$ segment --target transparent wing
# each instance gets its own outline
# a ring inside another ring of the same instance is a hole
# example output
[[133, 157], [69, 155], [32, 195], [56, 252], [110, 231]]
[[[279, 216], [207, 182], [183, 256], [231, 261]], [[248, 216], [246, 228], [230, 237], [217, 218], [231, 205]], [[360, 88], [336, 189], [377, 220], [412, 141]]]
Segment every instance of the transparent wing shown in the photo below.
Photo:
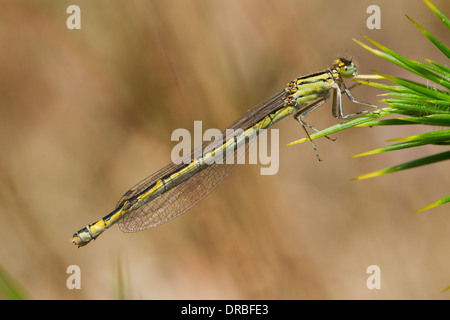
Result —
[[[241, 118], [228, 127], [228, 129], [241, 129], [245, 130], [261, 120], [267, 115], [272, 113], [279, 108], [283, 106], [285, 93], [284, 90], [265, 100], [246, 112]], [[132, 198], [141, 193], [159, 180], [177, 171], [186, 166], [183, 160], [181, 164], [176, 164], [172, 163], [161, 169], [138, 183], [125, 193], [118, 202], [116, 207], [120, 206], [123, 202]], [[215, 141], [209, 145], [209, 141], [199, 148], [195, 148], [191, 153], [190, 158], [188, 162], [192, 161], [192, 159], [197, 158], [201, 155], [206, 145], [211, 146], [217, 146], [224, 142], [222, 141]], [[225, 129], [222, 133], [225, 139]]]
[[[234, 162], [229, 159], [224, 159], [224, 164], [218, 164], [214, 163], [204, 168], [199, 172], [141, 207], [131, 212], [119, 221], [119, 226], [122, 232], [136, 232], [162, 224], [179, 216], [194, 206], [212, 191], [233, 171], [240, 159], [246, 155], [250, 145], [256, 141], [256, 136], [248, 140], [245, 145], [245, 152], [234, 152], [229, 156], [234, 157]], [[248, 111], [245, 115], [231, 125], [228, 129], [247, 129], [261, 120], [267, 115], [273, 112], [277, 109], [283, 107], [284, 95], [284, 90], [269, 98]], [[128, 191], [119, 201], [118, 206], [152, 187], [156, 182], [186, 166], [185, 164], [176, 165], [170, 164], [142, 181]], [[214, 148], [222, 144], [224, 140], [204, 144], [201, 148], [196, 148], [191, 154], [191, 159], [201, 156], [201, 152], [206, 146]], [[225, 140], [225, 134], [223, 136]]]
[[131, 212], [119, 222], [120, 229], [124, 232], [136, 232], [162, 224], [179, 216], [194, 206], [218, 186], [222, 180], [228, 176], [236, 166], [236, 164], [212, 164], [179, 185], [169, 190], [140, 208]]

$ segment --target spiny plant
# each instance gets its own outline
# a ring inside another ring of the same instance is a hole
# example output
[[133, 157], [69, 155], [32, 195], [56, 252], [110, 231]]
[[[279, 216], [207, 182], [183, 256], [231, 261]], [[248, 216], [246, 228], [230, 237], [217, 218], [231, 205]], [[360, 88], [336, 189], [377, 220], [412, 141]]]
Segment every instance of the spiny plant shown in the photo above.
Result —
[[[385, 152], [428, 145], [435, 145], [446, 146], [450, 145], [450, 68], [442, 63], [427, 59], [425, 63], [408, 59], [394, 51], [363, 35], [366, 40], [375, 45], [378, 49], [369, 46], [355, 39], [352, 39], [364, 48], [378, 56], [422, 78], [424, 83], [421, 83], [373, 71], [382, 78], [394, 84], [386, 84], [378, 82], [362, 80], [355, 80], [361, 83], [388, 91], [380, 95], [388, 98], [379, 101], [387, 104], [388, 106], [370, 113], [362, 115], [335, 125], [311, 135], [311, 139], [317, 139], [356, 126], [365, 126], [408, 125], [418, 124], [448, 128], [435, 131], [432, 127], [429, 132], [411, 136], [403, 137], [387, 140], [391, 142], [399, 142], [394, 144], [382, 147], [355, 155], [353, 157], [365, 156]], [[355, 180], [365, 179], [438, 162], [450, 159], [450, 150], [406, 162], [356, 177]], [[412, 19], [406, 15], [410, 22], [422, 32], [446, 57], [450, 59], [450, 49]], [[450, 20], [428, 0], [423, 0], [446, 26], [450, 29]], [[450, 195], [443, 198], [416, 211], [417, 212], [432, 208], [450, 201]], [[308, 140], [304, 138], [289, 144], [290, 145]], [[379, 119], [392, 115], [397, 115], [386, 119]]]

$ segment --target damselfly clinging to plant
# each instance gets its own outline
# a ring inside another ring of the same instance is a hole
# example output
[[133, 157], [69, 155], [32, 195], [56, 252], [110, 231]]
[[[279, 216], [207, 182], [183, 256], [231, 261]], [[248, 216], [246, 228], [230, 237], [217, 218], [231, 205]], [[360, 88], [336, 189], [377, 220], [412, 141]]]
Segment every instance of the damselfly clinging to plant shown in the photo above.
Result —
[[[330, 97], [330, 91], [333, 91], [332, 113], [334, 117], [342, 119], [366, 112], [364, 111], [343, 115], [341, 96], [344, 91], [352, 102], [376, 108], [376, 106], [355, 100], [344, 82], [344, 78], [355, 78], [357, 74], [356, 68], [352, 61], [343, 58], [335, 60], [333, 67], [322, 72], [300, 77], [288, 83], [287, 87], [248, 111], [227, 129], [240, 129], [241, 134], [234, 136], [229, 140], [224, 133], [221, 140], [216, 140], [193, 150], [190, 163], [176, 164], [172, 163], [140, 182], [128, 191], [120, 200], [115, 210], [100, 220], [81, 229], [74, 234], [72, 240], [75, 245], [84, 246], [97, 237], [108, 228], [118, 222], [121, 230], [125, 232], [136, 232], [162, 224], [181, 215], [210, 193], [235, 168], [237, 161], [224, 161], [222, 165], [215, 161], [209, 161], [213, 158], [238, 157], [238, 147], [244, 146], [246, 151], [251, 142], [262, 130], [266, 129], [287, 116], [293, 114], [305, 131], [307, 136], [311, 141], [307, 127], [317, 130], [305, 122], [304, 117], [325, 103]], [[313, 144], [317, 157], [319, 157], [315, 145]], [[212, 151], [204, 153], [205, 147]], [[366, 77], [359, 75], [359, 79]]]

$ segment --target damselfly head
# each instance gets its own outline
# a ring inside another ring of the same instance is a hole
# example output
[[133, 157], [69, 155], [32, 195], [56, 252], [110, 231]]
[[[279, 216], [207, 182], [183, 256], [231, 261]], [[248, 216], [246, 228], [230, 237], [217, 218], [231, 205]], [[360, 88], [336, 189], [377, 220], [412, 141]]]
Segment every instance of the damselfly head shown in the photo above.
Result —
[[357, 73], [356, 67], [351, 60], [349, 60], [345, 58], [339, 58], [337, 59], [336, 59], [333, 65], [334, 68], [338, 70], [342, 77], [352, 77], [356, 75]]

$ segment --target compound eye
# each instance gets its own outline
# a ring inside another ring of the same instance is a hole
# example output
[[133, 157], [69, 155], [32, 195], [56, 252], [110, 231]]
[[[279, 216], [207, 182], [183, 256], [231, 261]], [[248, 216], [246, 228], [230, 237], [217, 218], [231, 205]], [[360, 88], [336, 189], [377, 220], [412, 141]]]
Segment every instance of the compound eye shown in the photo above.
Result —
[[352, 63], [351, 65], [347, 65], [342, 68], [340, 74], [344, 77], [351, 77], [355, 75], [356, 73], [356, 69]]

